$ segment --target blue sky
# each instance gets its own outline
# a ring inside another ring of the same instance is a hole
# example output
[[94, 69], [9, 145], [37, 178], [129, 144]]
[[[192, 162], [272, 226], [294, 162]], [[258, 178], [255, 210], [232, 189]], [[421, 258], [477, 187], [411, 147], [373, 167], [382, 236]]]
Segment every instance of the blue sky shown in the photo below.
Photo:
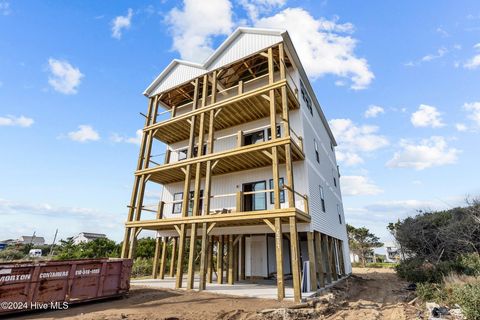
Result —
[[247, 0], [235, 2], [227, 0], [195, 1], [0, 1], [0, 218], [0, 240], [35, 233], [51, 240], [57, 227], [62, 238], [81, 231], [104, 232], [117, 241], [121, 239], [138, 151], [136, 132], [144, 124], [139, 112], [145, 112], [147, 101], [141, 93], [173, 58], [204, 58], [239, 25], [287, 28], [310, 76], [318, 98], [338, 140], [337, 154], [341, 168], [345, 211], [348, 223], [369, 228], [388, 241], [385, 224], [415, 213], [415, 209], [439, 209], [463, 204], [465, 196], [480, 196], [478, 161], [480, 153], [480, 4], [476, 1], [443, 1], [366, 2], [328, 1]]

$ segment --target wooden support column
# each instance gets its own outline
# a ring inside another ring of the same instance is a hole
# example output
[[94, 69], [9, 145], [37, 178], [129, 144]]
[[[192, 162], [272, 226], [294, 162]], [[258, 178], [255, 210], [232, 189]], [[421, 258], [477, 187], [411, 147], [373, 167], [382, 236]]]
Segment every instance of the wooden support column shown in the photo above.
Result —
[[234, 284], [233, 265], [233, 240], [233, 235], [229, 235], [228, 238], [228, 249], [227, 253], [228, 259], [228, 284], [232, 285]]
[[334, 243], [334, 239], [333, 237], [329, 237], [329, 249], [331, 257], [331, 264], [332, 276], [334, 281], [338, 280], [338, 277], [336, 265], [336, 252]]
[[223, 249], [224, 245], [223, 240], [223, 236], [219, 234], [219, 238], [217, 244], [217, 283], [219, 284], [223, 284]]
[[332, 283], [332, 278], [331, 261], [330, 252], [328, 242], [328, 236], [324, 234], [322, 234], [322, 242], [324, 250], [325, 261], [326, 269], [327, 283]]
[[[188, 268], [187, 289], [193, 289], [194, 277], [194, 267], [197, 232], [197, 224], [193, 223], [191, 226], [190, 245]], [[201, 172], [202, 162], [197, 162], [196, 167], [194, 189], [194, 194], [192, 216], [197, 216], [200, 210], [199, 206], [200, 200], [201, 176]], [[203, 156], [204, 130], [204, 123], [205, 113], [200, 113], [199, 130], [199, 135], [197, 149], [197, 156]], [[206, 106], [208, 83], [208, 76], [206, 73], [203, 78], [202, 89], [202, 109]], [[207, 239], [206, 238], [207, 233], [206, 230], [206, 222], [202, 226], [202, 249], [205, 248]], [[206, 260], [205, 250], [201, 250], [201, 264], [205, 267], [206, 263], [205, 258]], [[201, 269], [201, 276], [203, 282], [205, 279], [205, 269]]]
[[[184, 252], [186, 232], [186, 228], [185, 224], [181, 224], [180, 229], [177, 270], [176, 281], [176, 288], [181, 288], [183, 279], [183, 266]], [[188, 214], [190, 188], [191, 172], [191, 165], [187, 165], [185, 172], [185, 177], [183, 193], [182, 206], [182, 217], [186, 217]], [[190, 120], [190, 129], [189, 142], [187, 152], [187, 159], [192, 158], [194, 145], [195, 131], [195, 115], [193, 115]], [[198, 98], [199, 80], [197, 77], [194, 82], [194, 94], [193, 105], [192, 109], [194, 110], [197, 108]], [[192, 229], [194, 228], [192, 224]]]
[[207, 223], [203, 223], [202, 225], [201, 234], [201, 243], [200, 264], [200, 273], [199, 290], [205, 290], [206, 288], [206, 277], [208, 261], [209, 254], [208, 252], [209, 247], [207, 231]]
[[177, 248], [177, 237], [173, 237], [172, 241], [172, 245], [171, 256], [170, 265], [169, 276], [172, 277], [174, 276], [175, 267]]
[[[141, 177], [139, 176], [135, 176], [134, 181], [129, 208], [127, 219], [128, 223], [129, 222], [133, 221], [135, 209], [135, 205], [137, 201], [138, 189], [139, 189]], [[129, 252], [130, 246], [130, 242], [133, 233], [134, 235], [136, 231], [131, 228], [125, 227], [125, 233], [122, 248], [121, 257], [124, 258], [131, 256]], [[137, 162], [137, 171], [143, 169], [144, 160], [144, 156], [146, 148], [148, 132], [144, 131], [142, 137], [140, 147], [139, 156]], [[157, 102], [157, 97], [155, 98], [150, 98], [148, 106], [147, 115], [144, 126], [146, 127], [150, 124], [150, 120], [152, 116], [153, 105]]]
[[160, 279], [164, 279], [166, 266], [167, 245], [167, 237], [164, 237], [162, 243], [162, 248], [160, 264], [159, 277]]
[[283, 265], [283, 244], [282, 227], [281, 218], [275, 218], [275, 234], [276, 258], [277, 280], [277, 297], [280, 302], [285, 296], [284, 274]]
[[[272, 168], [274, 203], [274, 208], [279, 210], [280, 206], [280, 199], [279, 180], [278, 157], [278, 151], [277, 147], [272, 147]], [[276, 140], [276, 116], [275, 93], [275, 89], [269, 90], [270, 114], [270, 120], [271, 140]], [[269, 83], [272, 84], [274, 83], [274, 72], [273, 49], [269, 47], [268, 52], [268, 65]]]
[[239, 276], [240, 280], [244, 280], [246, 279], [245, 276], [245, 237], [246, 236], [242, 235], [240, 241], [240, 246], [241, 244], [240, 251], [240, 268], [239, 272], [240, 274]]
[[[288, 207], [291, 208], [295, 207], [295, 196], [293, 190], [295, 190], [294, 185], [292, 157], [291, 144], [285, 144], [285, 154], [286, 176], [286, 184], [292, 189], [284, 191], [287, 193], [287, 199]], [[282, 86], [280, 90], [281, 90], [282, 111], [283, 129], [283, 136], [290, 136], [289, 109], [288, 105], [287, 90], [287, 86]], [[285, 57], [284, 44], [280, 42], [279, 47], [279, 56], [280, 80], [286, 79]]]
[[317, 291], [317, 278], [316, 265], [316, 261], [314, 245], [314, 233], [312, 232], [307, 232], [307, 244], [309, 260], [310, 283], [310, 291]]
[[289, 217], [290, 232], [290, 236], [291, 258], [291, 263], [293, 283], [294, 297], [294, 302], [300, 302], [302, 297], [301, 290], [301, 278], [300, 265], [299, 246], [296, 217]]
[[315, 230], [314, 234], [315, 240], [315, 247], [316, 263], [317, 277], [319, 281], [319, 284], [320, 288], [326, 287], [325, 286], [324, 270], [323, 265], [322, 247], [321, 234]]
[[340, 259], [340, 271], [343, 276], [347, 275], [346, 274], [344, 259], [343, 248], [343, 242], [342, 240], [338, 240], [339, 255]]
[[[165, 247], [166, 247], [165, 243], [166, 239], [161, 238], [164, 240], [162, 242], [160, 237], [157, 236], [155, 240], [155, 247], [153, 265], [153, 269], [152, 276], [155, 280], [156, 279], [158, 274], [158, 265], [160, 257], [160, 252], [161, 248], [160, 247], [163, 242], [164, 246]], [[156, 219], [158, 220], [162, 218], [163, 216], [163, 212], [164, 202], [160, 201], [158, 206]], [[161, 260], [165, 259], [164, 255], [162, 255]], [[163, 279], [163, 275], [161, 278]], [[163, 250], [162, 253], [163, 254]]]
[[239, 241], [235, 242], [234, 241], [233, 250], [233, 276], [234, 282], [238, 282], [239, 280], [239, 274], [238, 270], [239, 264], [238, 265], [239, 257]]
[[213, 271], [212, 273], [213, 263], [213, 252], [214, 247], [213, 238], [212, 236], [208, 236], [208, 252], [207, 267], [207, 271], [206, 280], [208, 283], [212, 283], [212, 279]]

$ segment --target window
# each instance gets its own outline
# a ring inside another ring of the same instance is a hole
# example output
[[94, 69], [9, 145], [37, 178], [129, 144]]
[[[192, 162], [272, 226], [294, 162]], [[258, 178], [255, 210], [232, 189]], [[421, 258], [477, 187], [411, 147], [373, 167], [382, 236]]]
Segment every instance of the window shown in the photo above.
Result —
[[[189, 194], [189, 198], [188, 215], [190, 216], [192, 215], [194, 202], [193, 197], [194, 199], [194, 191], [190, 191]], [[199, 201], [198, 214], [201, 214], [203, 203], [203, 198], [202, 200], [203, 194], [203, 190], [200, 190], [200, 192], [199, 197], [200, 197]]]
[[302, 98], [306, 104], [306, 105], [310, 112], [313, 117], [313, 115], [312, 104], [310, 96], [308, 94], [302, 81], [300, 81], [301, 92]]
[[[284, 190], [280, 190], [280, 203], [284, 203], [285, 201], [284, 194]], [[274, 192], [270, 192], [270, 204], [274, 204]], [[269, 182], [269, 189], [273, 189], [274, 188], [273, 179], [270, 179]], [[279, 178], [279, 184], [280, 188], [284, 183], [284, 179], [283, 178]]]
[[320, 195], [322, 211], [325, 212], [326, 212], [325, 201], [324, 190], [322, 186], [319, 186], [320, 191]]
[[179, 150], [178, 153], [178, 161], [185, 160], [187, 157], [187, 149], [188, 151], [187, 147], [186, 149]]
[[264, 130], [259, 130], [261, 131], [258, 131], [247, 134], [244, 135], [244, 145], [249, 145], [254, 144], [265, 141], [264, 136]]
[[[195, 157], [198, 155], [198, 146], [195, 146], [193, 150], [193, 152], [192, 156]], [[205, 144], [204, 143], [202, 151], [202, 155], [205, 155], [206, 153], [207, 145]]]
[[336, 170], [332, 169], [332, 175], [335, 188], [336, 186], [337, 188], [337, 181], [335, 175], [335, 171]]
[[[278, 124], [276, 127], [276, 138], [280, 138], [281, 136], [281, 132], [280, 127]], [[271, 140], [271, 128], [268, 128], [267, 133], [267, 140]]]
[[179, 192], [181, 193], [175, 193], [173, 199], [174, 201], [172, 210], [172, 214], [177, 214], [181, 213], [182, 210], [182, 206], [183, 192]]
[[314, 147], [316, 159], [319, 164], [320, 162], [319, 152], [318, 149], [318, 145], [315, 139], [314, 140]]
[[243, 211], [247, 211], [266, 210], [267, 206], [267, 199], [265, 189], [266, 191], [266, 181], [260, 181], [256, 182], [246, 183], [242, 185], [242, 191], [244, 192], [243, 201]]
[[337, 211], [340, 225], [341, 223], [342, 225], [342, 220], [341, 213], [340, 204], [337, 204]]

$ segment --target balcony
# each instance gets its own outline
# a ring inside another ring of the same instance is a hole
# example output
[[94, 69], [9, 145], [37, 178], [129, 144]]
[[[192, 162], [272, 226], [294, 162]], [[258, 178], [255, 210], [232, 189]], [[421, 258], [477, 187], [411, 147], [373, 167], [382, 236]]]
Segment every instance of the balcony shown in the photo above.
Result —
[[185, 175], [184, 170], [186, 165], [191, 165], [192, 175], [194, 177], [196, 170], [196, 164], [200, 162], [201, 175], [205, 177], [206, 169], [206, 161], [212, 161], [212, 175], [217, 175], [268, 166], [272, 165], [272, 161], [270, 152], [272, 147], [278, 147], [278, 156], [280, 164], [285, 162], [285, 146], [289, 143], [292, 147], [292, 161], [304, 160], [303, 144], [302, 139], [296, 136], [292, 131], [291, 135], [285, 137], [254, 144], [239, 147], [188, 159], [181, 161], [176, 161], [137, 171], [135, 175], [148, 175], [150, 181], [162, 184], [166, 184], [185, 180]]
[[[287, 87], [287, 102], [289, 110], [298, 109], [299, 105], [296, 93], [291, 89], [291, 85], [295, 87], [293, 80], [289, 79], [280, 80], [277, 74], [273, 84], [269, 84], [265, 76], [255, 78], [244, 83], [240, 82], [236, 85], [224, 90], [218, 92], [218, 97], [217, 102], [194, 110], [192, 102], [186, 104], [175, 108], [175, 116], [172, 118], [172, 111], [168, 110], [160, 113], [158, 119], [163, 120], [147, 127], [143, 130], [154, 130], [154, 137], [165, 143], [170, 144], [188, 139], [190, 134], [190, 125], [191, 117], [196, 115], [195, 124], [195, 135], [198, 135], [200, 117], [197, 116], [205, 112], [205, 128], [208, 128], [209, 112], [213, 111], [215, 116], [214, 127], [216, 131], [270, 116], [270, 105], [268, 93], [272, 88], [275, 92], [276, 112], [281, 114], [281, 87]], [[198, 107], [202, 105], [201, 98], [198, 103]]]
[[[182, 217], [180, 213], [172, 213], [173, 209], [175, 205], [181, 205], [183, 200], [179, 200], [168, 202], [161, 202], [159, 207], [159, 204], [144, 205], [141, 210], [153, 212], [162, 211], [162, 218], [137, 221], [128, 223], [127, 226], [134, 227], [141, 227], [147, 230], [168, 230], [180, 224], [203, 223], [214, 223], [215, 227], [228, 226], [243, 226], [263, 224], [267, 223], [265, 220], [276, 218], [280, 218], [283, 223], [288, 223], [288, 218], [295, 216], [298, 222], [310, 222], [308, 198], [283, 184], [279, 189], [283, 192], [290, 192], [294, 192], [294, 207], [288, 207], [286, 203], [282, 203], [280, 209], [274, 209], [272, 205], [263, 207], [262, 210], [253, 210], [245, 207], [249, 201], [248, 198], [254, 197], [264, 199], [266, 204], [274, 189], [245, 192], [238, 192], [226, 194], [219, 194], [210, 196], [210, 210], [208, 214], [204, 213], [202, 205], [197, 215], [192, 215], [193, 200], [190, 200], [188, 217]], [[204, 202], [206, 197], [201, 197], [199, 201]]]

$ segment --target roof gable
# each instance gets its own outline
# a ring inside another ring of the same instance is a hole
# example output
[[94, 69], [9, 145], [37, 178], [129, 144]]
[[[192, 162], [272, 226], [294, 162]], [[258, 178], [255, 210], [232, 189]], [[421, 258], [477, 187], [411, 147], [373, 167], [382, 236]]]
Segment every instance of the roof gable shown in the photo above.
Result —
[[283, 40], [282, 35], [287, 31], [281, 30], [276, 30], [249, 28], [239, 28], [223, 42], [204, 63], [200, 64], [176, 59], [171, 62], [149, 86], [144, 92], [144, 95], [151, 96], [167, 90], [199, 76], [204, 73], [216, 69], [273, 45]]

